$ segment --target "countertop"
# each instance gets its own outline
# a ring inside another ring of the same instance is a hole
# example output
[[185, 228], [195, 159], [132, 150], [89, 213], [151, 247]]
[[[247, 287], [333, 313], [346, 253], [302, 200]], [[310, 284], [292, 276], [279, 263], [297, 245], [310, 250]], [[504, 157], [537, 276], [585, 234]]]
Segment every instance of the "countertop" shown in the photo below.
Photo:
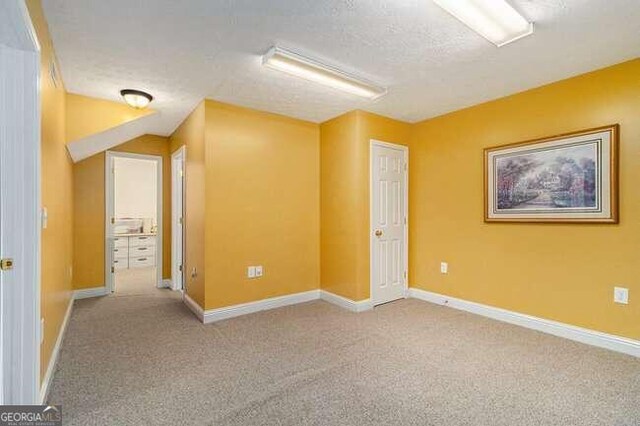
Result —
[[157, 234], [155, 233], [127, 233], [125, 234], [114, 234], [114, 238], [121, 237], [126, 237], [145, 236], [157, 236]]

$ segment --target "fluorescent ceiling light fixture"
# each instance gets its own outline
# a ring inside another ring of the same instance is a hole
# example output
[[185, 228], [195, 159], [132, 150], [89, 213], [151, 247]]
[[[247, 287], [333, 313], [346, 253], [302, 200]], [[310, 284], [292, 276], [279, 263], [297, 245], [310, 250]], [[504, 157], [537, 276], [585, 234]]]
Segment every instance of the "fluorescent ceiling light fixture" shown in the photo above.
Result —
[[485, 38], [499, 47], [517, 40], [533, 33], [534, 29], [533, 23], [529, 22], [520, 14], [505, 0], [433, 0], [435, 3]]
[[129, 89], [125, 89], [120, 91], [121, 96], [122, 96], [127, 104], [134, 108], [138, 109], [142, 109], [146, 108], [153, 99], [151, 95], [145, 92], [139, 90]]
[[264, 66], [281, 71], [318, 83], [353, 94], [370, 99], [376, 99], [386, 93], [386, 88], [381, 87], [319, 62], [290, 51], [277, 47], [273, 47], [262, 57], [262, 62]]

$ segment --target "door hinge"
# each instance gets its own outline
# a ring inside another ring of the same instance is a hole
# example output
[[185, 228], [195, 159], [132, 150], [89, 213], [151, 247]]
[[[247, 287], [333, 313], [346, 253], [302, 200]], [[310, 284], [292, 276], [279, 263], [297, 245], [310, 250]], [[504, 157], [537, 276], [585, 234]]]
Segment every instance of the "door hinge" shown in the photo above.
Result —
[[404, 170], [407, 171], [408, 169], [408, 165], [405, 161], [404, 166]]
[[111, 219], [111, 223], [114, 224], [115, 224], [115, 219], [113, 216]]
[[178, 219], [178, 222], [181, 226], [183, 223], [183, 217], [181, 217]]
[[5, 271], [13, 269], [14, 261], [12, 258], [4, 258], [0, 260], [0, 270]]
[[179, 268], [178, 268], [181, 273], [183, 270], [183, 265], [179, 265]]
[[184, 172], [183, 170], [179, 170], [179, 175], [180, 177], [184, 177]]
[[404, 275], [403, 273], [405, 281], [407, 280], [408, 275], [407, 271], [404, 271]]
[[112, 274], [115, 273], [115, 268], [113, 265], [111, 268], [111, 272]]
[[405, 226], [407, 223], [407, 219], [408, 218], [404, 217], [404, 222]]

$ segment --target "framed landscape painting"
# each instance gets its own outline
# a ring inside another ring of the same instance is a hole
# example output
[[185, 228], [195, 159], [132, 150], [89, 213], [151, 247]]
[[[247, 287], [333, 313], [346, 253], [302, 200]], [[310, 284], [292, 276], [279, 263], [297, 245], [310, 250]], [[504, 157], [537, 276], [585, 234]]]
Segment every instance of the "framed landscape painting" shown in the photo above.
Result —
[[485, 222], [579, 222], [618, 223], [618, 140], [619, 126], [616, 124], [557, 136], [484, 149], [485, 197]]

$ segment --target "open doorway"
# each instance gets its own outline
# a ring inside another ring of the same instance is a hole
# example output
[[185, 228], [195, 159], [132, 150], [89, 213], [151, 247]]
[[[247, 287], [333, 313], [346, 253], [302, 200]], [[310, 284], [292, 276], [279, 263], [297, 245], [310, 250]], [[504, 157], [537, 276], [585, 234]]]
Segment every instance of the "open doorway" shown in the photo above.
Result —
[[108, 176], [106, 180], [107, 189], [106, 258], [107, 290], [116, 295], [139, 295], [152, 293], [162, 286], [162, 158], [158, 156], [111, 152], [107, 152]]

